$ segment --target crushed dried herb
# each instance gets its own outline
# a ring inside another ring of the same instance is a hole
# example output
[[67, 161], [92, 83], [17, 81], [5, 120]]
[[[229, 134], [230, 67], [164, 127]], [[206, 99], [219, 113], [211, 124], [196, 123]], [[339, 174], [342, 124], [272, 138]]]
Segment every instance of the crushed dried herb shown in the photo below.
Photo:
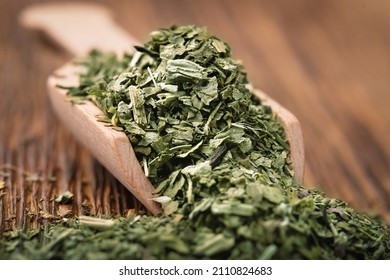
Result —
[[146, 175], [156, 187], [155, 200], [163, 205], [164, 214], [158, 217], [136, 214], [113, 221], [95, 218], [70, 219], [51, 226], [46, 233], [38, 232], [7, 232], [0, 242], [0, 255], [4, 258], [52, 259], [310, 259], [390, 259], [390, 232], [387, 226], [379, 220], [349, 208], [343, 201], [326, 197], [321, 191], [294, 184], [287, 142], [282, 128], [268, 107], [261, 105], [251, 92], [244, 70], [231, 56], [230, 47], [204, 29], [193, 26], [174, 26], [150, 33], [152, 37], [133, 54], [127, 54], [119, 60], [115, 55], [94, 51], [82, 62], [85, 67], [78, 87], [67, 88], [70, 96], [90, 99], [105, 112], [112, 126], [123, 130], [129, 138]]
[[73, 198], [73, 194], [71, 192], [67, 191], [64, 191], [66, 192], [60, 194], [55, 200], [55, 202], [62, 204], [68, 204], [72, 202]]

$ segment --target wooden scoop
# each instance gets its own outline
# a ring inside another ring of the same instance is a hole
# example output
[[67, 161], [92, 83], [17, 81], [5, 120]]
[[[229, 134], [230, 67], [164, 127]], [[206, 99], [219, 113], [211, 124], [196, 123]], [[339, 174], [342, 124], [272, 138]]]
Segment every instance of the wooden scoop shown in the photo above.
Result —
[[[154, 188], [145, 175], [136, 157], [133, 149], [125, 133], [116, 131], [97, 121], [97, 116], [105, 114], [91, 102], [87, 101], [83, 104], [71, 104], [68, 100], [65, 90], [59, 89], [56, 85], [77, 86], [80, 68], [73, 63], [69, 62], [54, 72], [48, 79], [48, 93], [53, 107], [59, 118], [83, 145], [88, 148], [93, 155], [153, 214], [158, 214], [161, 210], [160, 205], [152, 200], [152, 193]], [[24, 10], [20, 17], [21, 24], [26, 27], [43, 31], [63, 48], [78, 57], [84, 57], [91, 49], [98, 49], [104, 51], [114, 52], [119, 55], [132, 50], [132, 45], [140, 45], [140, 43], [114, 22], [109, 11], [105, 8], [94, 4], [73, 3], [69, 4], [55, 4], [51, 3], [34, 5]], [[294, 178], [297, 183], [301, 183], [303, 179], [304, 163], [304, 150], [301, 129], [298, 121], [295, 116], [269, 97], [263, 92], [255, 89], [255, 94], [261, 99], [262, 103], [270, 106], [283, 125], [289, 141], [292, 164], [295, 174]]]

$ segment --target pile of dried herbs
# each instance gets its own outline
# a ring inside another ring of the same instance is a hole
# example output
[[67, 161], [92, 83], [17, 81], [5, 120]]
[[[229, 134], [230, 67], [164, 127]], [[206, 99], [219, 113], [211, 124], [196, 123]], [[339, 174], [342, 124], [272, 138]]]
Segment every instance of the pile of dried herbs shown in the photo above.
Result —
[[11, 232], [5, 235], [0, 244], [0, 257], [6, 258], [51, 259], [200, 259], [206, 258], [233, 259], [390, 259], [390, 231], [382, 222], [350, 208], [342, 201], [328, 198], [318, 190], [307, 189], [294, 183], [289, 158], [289, 147], [282, 128], [268, 107], [262, 106], [252, 93], [242, 66], [231, 58], [231, 47], [203, 29], [193, 26], [174, 26], [151, 33], [151, 39], [143, 46], [136, 47], [137, 52], [119, 59], [115, 55], [93, 51], [83, 63], [86, 70], [82, 75], [79, 87], [68, 89], [71, 96], [92, 99], [107, 115], [107, 121], [116, 129], [122, 130], [128, 135], [146, 175], [156, 187], [155, 198], [163, 205], [164, 215], [157, 217], [139, 215], [111, 220], [92, 218], [72, 219], [53, 226], [46, 232]]

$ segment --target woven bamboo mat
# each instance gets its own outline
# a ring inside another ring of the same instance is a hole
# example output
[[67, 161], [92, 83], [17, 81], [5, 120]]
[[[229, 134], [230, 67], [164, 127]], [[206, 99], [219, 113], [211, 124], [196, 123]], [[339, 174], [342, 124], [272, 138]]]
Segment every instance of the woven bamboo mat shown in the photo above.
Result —
[[[34, 228], [47, 221], [62, 217], [77, 215], [89, 215], [110, 217], [124, 215], [128, 209], [138, 208], [140, 204], [136, 200], [117, 180], [89, 155], [87, 151], [76, 143], [72, 136], [67, 133], [53, 116], [49, 109], [38, 115], [30, 127], [30, 117], [27, 111], [10, 119], [2, 124], [1, 131], [2, 135], [8, 135], [6, 141], [1, 143], [0, 150], [0, 181], [2, 185], [0, 204], [0, 229], [4, 231], [10, 228]], [[54, 199], [68, 191], [74, 195], [69, 203], [59, 203]], [[36, 98], [44, 99], [43, 95]]]

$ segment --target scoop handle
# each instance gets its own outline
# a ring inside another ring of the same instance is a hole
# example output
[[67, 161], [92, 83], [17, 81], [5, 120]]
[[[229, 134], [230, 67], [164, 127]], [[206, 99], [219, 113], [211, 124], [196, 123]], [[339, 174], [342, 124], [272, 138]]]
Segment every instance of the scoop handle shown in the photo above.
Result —
[[60, 4], [51, 3], [49, 4], [36, 4], [25, 9], [20, 15], [19, 21], [25, 27], [42, 31], [63, 48], [75, 56], [81, 57], [84, 56], [93, 49], [98, 49], [102, 51], [106, 51], [113, 52], [119, 55], [133, 50], [132, 46], [140, 43], [130, 35], [114, 21], [112, 16], [109, 10], [99, 5], [82, 3]]

